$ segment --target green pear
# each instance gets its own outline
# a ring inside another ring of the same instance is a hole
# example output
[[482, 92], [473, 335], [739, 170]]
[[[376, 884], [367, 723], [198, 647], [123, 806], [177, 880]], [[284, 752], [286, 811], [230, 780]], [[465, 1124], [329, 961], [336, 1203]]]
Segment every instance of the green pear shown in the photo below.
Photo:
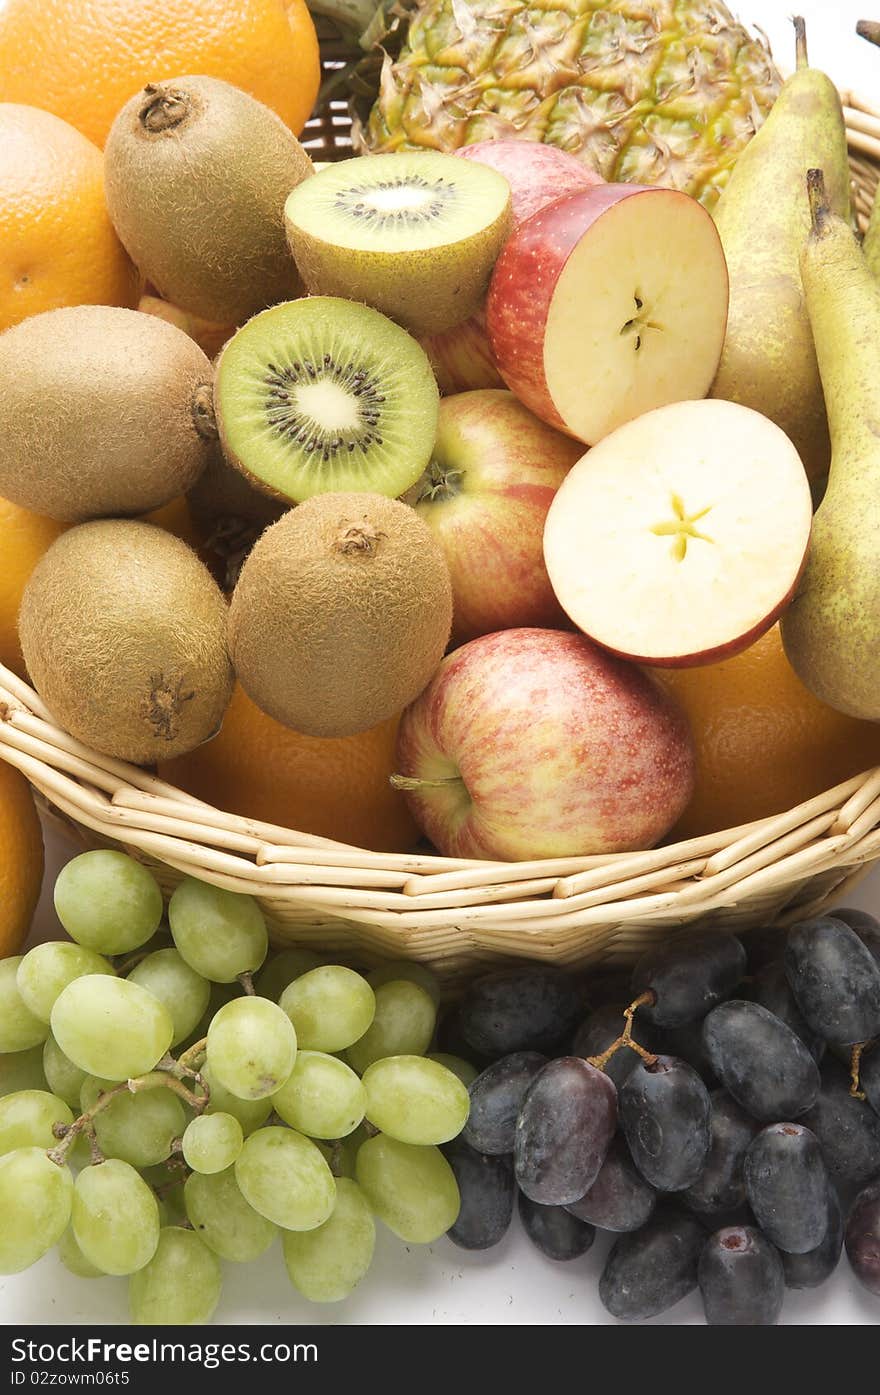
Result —
[[832, 208], [843, 217], [848, 217], [850, 181], [845, 124], [838, 92], [826, 74], [808, 67], [804, 20], [795, 19], [798, 70], [784, 85], [766, 121], [742, 153], [714, 213], [730, 275], [730, 305], [726, 342], [711, 395], [756, 409], [777, 423], [796, 445], [811, 481], [827, 472], [830, 450], [824, 402], [799, 270], [799, 255], [811, 221], [804, 179], [808, 168], [822, 168]]
[[801, 271], [828, 413], [833, 457], [827, 491], [815, 517], [809, 560], [796, 597], [782, 620], [782, 637], [786, 653], [802, 681], [824, 702], [853, 717], [880, 720], [880, 287], [871, 273], [849, 223], [833, 212], [818, 169], [808, 175], [813, 224], [801, 254]]
[[869, 222], [865, 235], [863, 245], [864, 256], [870, 271], [880, 281], [880, 187], [878, 187]]

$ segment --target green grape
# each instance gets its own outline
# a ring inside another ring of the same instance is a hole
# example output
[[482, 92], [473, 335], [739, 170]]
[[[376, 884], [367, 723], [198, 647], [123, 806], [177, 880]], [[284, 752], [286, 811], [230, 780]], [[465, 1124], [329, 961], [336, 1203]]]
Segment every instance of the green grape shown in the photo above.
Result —
[[177, 1227], [162, 1228], [155, 1254], [147, 1265], [132, 1276], [129, 1282], [129, 1302], [133, 1322], [138, 1325], [183, 1325], [206, 1324], [212, 1317], [220, 1298], [222, 1283], [221, 1267], [216, 1257], [193, 1231]]
[[422, 1146], [447, 1142], [459, 1134], [468, 1118], [470, 1101], [469, 1092], [456, 1075], [439, 1064], [416, 1055], [401, 1055], [378, 1060], [366, 1070], [363, 1077], [367, 1116], [371, 1123], [382, 1132], [402, 1142]]
[[385, 1057], [401, 1055], [423, 1055], [427, 1050], [433, 1036], [436, 1019], [436, 1006], [425, 990], [413, 982], [404, 980], [392, 980], [380, 986], [376, 991], [376, 1013], [370, 1029], [346, 1051], [346, 1058], [354, 1070], [361, 1074], [371, 1065]]
[[103, 955], [127, 954], [145, 944], [158, 929], [163, 913], [162, 893], [157, 881], [145, 867], [126, 854], [112, 850], [94, 850], [77, 856], [62, 869], [55, 883], [54, 904], [59, 920], [73, 940]]
[[469, 1062], [462, 1058], [448, 1053], [440, 1052], [432, 1052], [427, 1055], [427, 1059], [443, 1066], [457, 1076], [467, 1089], [481, 1072]]
[[288, 985], [303, 974], [320, 966], [324, 961], [310, 949], [290, 947], [274, 955], [267, 960], [255, 983], [256, 990], [262, 996], [277, 1002]]
[[452, 1168], [438, 1148], [430, 1146], [413, 1146], [380, 1134], [362, 1144], [357, 1155], [356, 1178], [375, 1214], [402, 1240], [412, 1243], [431, 1243], [449, 1230], [457, 1219], [460, 1206], [460, 1195]]
[[104, 1079], [125, 1080], [149, 1072], [169, 1049], [173, 1033], [172, 1020], [167, 1008], [145, 989], [127, 980], [97, 975], [87, 975], [73, 981], [60, 994], [52, 1010], [51, 1029], [58, 1045], [68, 1058], [90, 1074]]
[[208, 980], [194, 970], [184, 959], [176, 948], [161, 949], [145, 957], [127, 976], [130, 982], [135, 982], [148, 991], [165, 1005], [172, 1017], [174, 1034], [172, 1044], [183, 1042], [199, 1024], [208, 1007], [212, 988]]
[[111, 1158], [99, 1164], [88, 1166], [79, 1173], [74, 1186], [72, 1221], [75, 1238], [85, 1258], [105, 1273], [116, 1275], [131, 1274], [149, 1262], [156, 1250], [160, 1229], [158, 1206], [154, 1193], [133, 1167], [119, 1159]]
[[415, 961], [399, 960], [384, 963], [371, 970], [367, 975], [367, 979], [374, 991], [383, 984], [393, 981], [411, 981], [424, 989], [438, 1008], [441, 1000], [441, 986], [435, 974], [427, 966]]
[[16, 979], [18, 989], [24, 1003], [35, 1016], [48, 1024], [55, 1001], [66, 986], [77, 978], [90, 974], [115, 975], [111, 964], [99, 954], [78, 944], [60, 941], [44, 943], [36, 946], [25, 955], [18, 968]]
[[85, 1081], [89, 1078], [87, 1073], [70, 1061], [61, 1050], [51, 1033], [46, 1041], [42, 1050], [43, 1068], [46, 1080], [52, 1093], [65, 1101], [72, 1109], [79, 1110], [81, 1090]]
[[68, 1226], [58, 1243], [58, 1256], [62, 1264], [72, 1273], [78, 1277], [85, 1278], [103, 1277], [105, 1272], [91, 1263], [85, 1256], [79, 1246], [72, 1228]]
[[330, 1167], [335, 1178], [343, 1177], [355, 1181], [355, 1169], [357, 1152], [362, 1142], [370, 1135], [362, 1124], [345, 1138], [328, 1141], [313, 1139]]
[[291, 1075], [297, 1052], [297, 1037], [290, 1020], [278, 1005], [260, 997], [247, 996], [228, 1002], [215, 1016], [207, 1033], [207, 1058], [213, 1078], [238, 1097], [250, 1100], [264, 1098], [276, 1092]]
[[291, 1077], [272, 1097], [272, 1105], [278, 1115], [293, 1128], [311, 1137], [321, 1139], [340, 1139], [351, 1133], [363, 1121], [365, 1110], [365, 1092], [359, 1078], [343, 1061], [329, 1054], [299, 1050]]
[[362, 1037], [372, 1023], [376, 1007], [373, 991], [362, 976], [343, 966], [325, 965], [309, 971], [292, 982], [283, 992], [279, 1003], [295, 1027], [299, 1046], [304, 1049], [328, 1052], [340, 1051]]
[[0, 1156], [0, 1274], [14, 1274], [28, 1268], [59, 1241], [71, 1218], [73, 1180], [69, 1168], [58, 1165], [49, 1158], [45, 1150], [37, 1147], [25, 1147]]
[[185, 878], [173, 894], [169, 906], [169, 920], [175, 945], [187, 963], [205, 978], [220, 982], [232, 982], [244, 973], [253, 973], [264, 961], [269, 946], [266, 925], [260, 906], [253, 897], [224, 890], [191, 878]]
[[184, 1187], [186, 1214], [192, 1226], [209, 1248], [223, 1259], [246, 1263], [255, 1260], [267, 1250], [277, 1233], [275, 1224], [260, 1214], [246, 1201], [236, 1181], [234, 1167], [214, 1174], [191, 1173]]
[[222, 1111], [195, 1117], [187, 1126], [182, 1136], [182, 1149], [184, 1160], [193, 1171], [206, 1174], [214, 1174], [225, 1170], [233, 1165], [241, 1151], [244, 1140], [241, 1124], [234, 1116]]
[[0, 960], [0, 1053], [18, 1053], [43, 1044], [48, 1034], [47, 1023], [35, 1015], [26, 1005], [17, 986], [17, 972], [24, 956], [13, 956]]
[[259, 1130], [248, 1138], [235, 1165], [235, 1177], [244, 1197], [255, 1210], [282, 1228], [292, 1230], [309, 1230], [323, 1223], [331, 1215], [335, 1194], [335, 1181], [326, 1160], [313, 1142], [301, 1134], [282, 1127], [268, 1127]]
[[210, 1064], [206, 1062], [200, 1069], [200, 1074], [209, 1092], [209, 1100], [206, 1110], [206, 1114], [228, 1113], [237, 1119], [241, 1125], [244, 1136], [248, 1136], [265, 1123], [272, 1111], [271, 1097], [254, 1100], [241, 1099], [229, 1092], [215, 1077], [211, 1071]]
[[284, 1259], [290, 1281], [311, 1302], [337, 1302], [347, 1297], [370, 1269], [375, 1243], [375, 1225], [369, 1204], [354, 1180], [338, 1179], [335, 1205], [331, 1217], [320, 1226], [308, 1232], [285, 1232], [282, 1237]]
[[73, 1121], [73, 1113], [64, 1101], [45, 1091], [25, 1090], [0, 1099], [0, 1154], [5, 1154], [22, 1147], [38, 1147], [49, 1150], [57, 1146], [59, 1139], [53, 1132], [53, 1125], [58, 1122], [69, 1126]]
[[[38, 1044], [24, 1050], [0, 1054], [0, 1098], [23, 1089], [46, 1089], [48, 1083], [43, 1066], [43, 1046]], [[49, 1085], [55, 1094], [59, 1092]]]
[[[122, 1091], [112, 1099], [111, 1103], [95, 1115], [93, 1123], [99, 1147], [105, 1156], [119, 1159], [138, 1169], [162, 1163], [171, 1155], [173, 1141], [181, 1136], [186, 1126], [186, 1115], [180, 1098], [169, 1089], [162, 1086], [132, 1093]], [[84, 1111], [91, 1111], [100, 1095], [114, 1088], [114, 1082], [90, 1076], [86, 1078], [81, 1091], [81, 1106]]]

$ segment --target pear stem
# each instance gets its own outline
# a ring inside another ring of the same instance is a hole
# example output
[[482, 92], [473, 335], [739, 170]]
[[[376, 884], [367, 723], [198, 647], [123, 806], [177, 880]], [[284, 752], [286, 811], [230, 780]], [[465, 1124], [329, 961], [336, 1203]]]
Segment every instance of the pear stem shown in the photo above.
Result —
[[863, 20], [858, 22], [856, 29], [857, 34], [861, 37], [874, 44], [880, 46], [880, 21]]
[[824, 175], [822, 169], [809, 169], [807, 173], [807, 189], [809, 201], [813, 233], [818, 236], [823, 236], [831, 210], [825, 188]]
[[795, 16], [792, 20], [795, 29], [796, 49], [796, 68], [800, 71], [809, 67], [807, 47], [805, 19], [801, 16]]

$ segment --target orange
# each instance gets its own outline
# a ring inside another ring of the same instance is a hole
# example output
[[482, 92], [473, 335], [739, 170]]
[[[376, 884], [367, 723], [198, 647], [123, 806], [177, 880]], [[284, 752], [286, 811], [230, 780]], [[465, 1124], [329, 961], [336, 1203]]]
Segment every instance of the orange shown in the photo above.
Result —
[[40, 893], [43, 873], [43, 846], [40, 825], [30, 788], [23, 776], [0, 758], [0, 958], [18, 953], [27, 935]]
[[125, 102], [149, 82], [192, 74], [214, 76], [237, 86], [271, 107], [297, 135], [308, 119], [317, 94], [320, 74], [318, 43], [305, 0], [6, 0], [0, 6], [0, 101], [23, 102], [42, 107], [64, 118], [102, 147], [114, 118]]
[[71, 125], [37, 107], [0, 103], [0, 331], [28, 317], [55, 307], [82, 304], [137, 306], [141, 281], [117, 237], [105, 207], [102, 152]]
[[880, 726], [840, 714], [819, 701], [799, 680], [784, 653], [777, 625], [743, 653], [711, 666], [688, 669], [652, 670], [655, 678], [676, 697], [690, 720], [697, 753], [697, 779], [694, 797], [670, 837], [674, 840], [732, 827], [783, 812], [880, 762]]
[[25, 678], [26, 674], [17, 633], [17, 617], [23, 591], [31, 572], [49, 546], [65, 529], [65, 525], [23, 509], [0, 497], [0, 622], [0, 663]]
[[219, 736], [193, 752], [161, 765], [160, 777], [220, 809], [292, 829], [379, 851], [402, 851], [412, 847], [419, 837], [402, 796], [390, 786], [398, 725], [396, 717], [358, 736], [328, 739], [305, 736], [284, 727], [261, 712], [237, 685]]

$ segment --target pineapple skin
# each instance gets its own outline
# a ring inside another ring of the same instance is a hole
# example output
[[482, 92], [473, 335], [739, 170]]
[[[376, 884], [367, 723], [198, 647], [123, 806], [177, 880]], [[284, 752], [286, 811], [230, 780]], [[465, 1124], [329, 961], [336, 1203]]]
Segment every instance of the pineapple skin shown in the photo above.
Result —
[[608, 180], [668, 186], [688, 193], [713, 208], [740, 153], [770, 110], [782, 84], [765, 43], [749, 34], [717, 0], [491, 0], [422, 0], [414, 12], [398, 59], [384, 58], [378, 96], [361, 139], [371, 152], [426, 149], [451, 150], [480, 140], [518, 138], [554, 144], [582, 160]]

